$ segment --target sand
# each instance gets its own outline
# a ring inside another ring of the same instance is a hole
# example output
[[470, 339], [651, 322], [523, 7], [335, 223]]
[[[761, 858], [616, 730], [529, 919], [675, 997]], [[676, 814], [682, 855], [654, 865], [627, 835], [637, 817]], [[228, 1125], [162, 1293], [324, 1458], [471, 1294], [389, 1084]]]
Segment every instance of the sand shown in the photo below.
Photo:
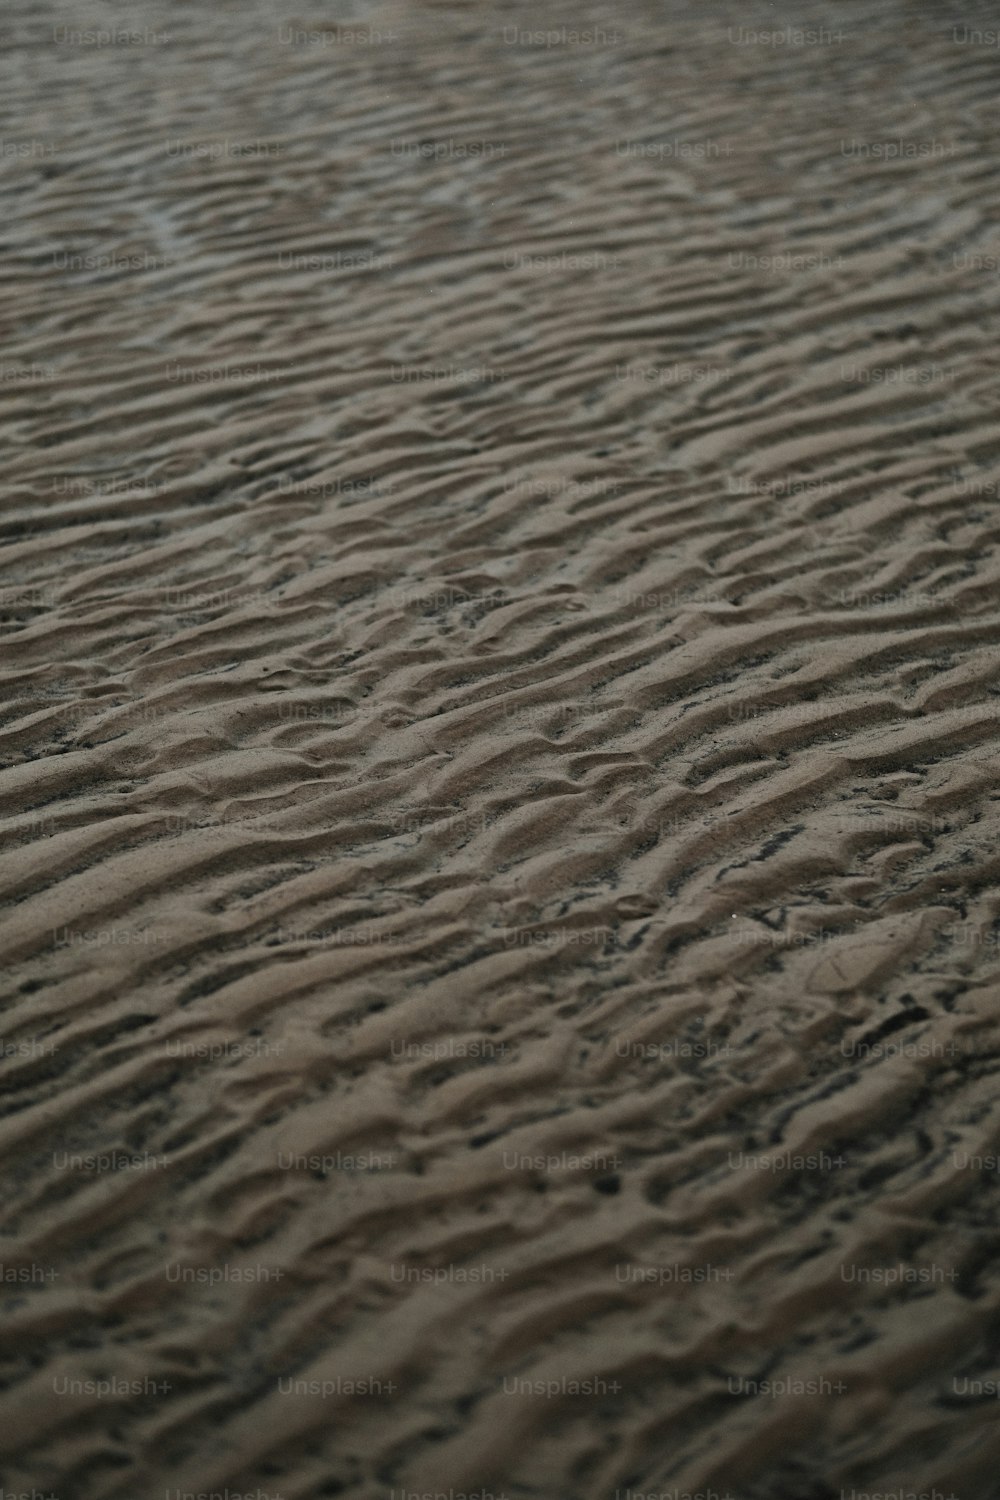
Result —
[[5, 1489], [73, 1500], [175, 1500], [186, 1494], [356, 1500], [483, 1494], [515, 1500], [860, 1499], [872, 1492], [994, 1497], [998, 1457], [998, 641], [1000, 637], [996, 49], [989, 8], [879, 0], [754, 9], [677, 3], [568, 6], [105, 5], [86, 14], [13, 0], [3, 17], [2, 666], [2, 1152], [0, 1474]]

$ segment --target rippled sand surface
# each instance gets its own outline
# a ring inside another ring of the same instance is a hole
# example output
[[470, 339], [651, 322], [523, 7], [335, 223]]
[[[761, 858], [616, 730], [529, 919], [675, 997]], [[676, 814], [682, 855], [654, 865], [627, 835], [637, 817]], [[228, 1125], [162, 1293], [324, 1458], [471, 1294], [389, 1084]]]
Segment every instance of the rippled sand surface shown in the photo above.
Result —
[[0, 1474], [5, 1488], [73, 1500], [172, 1500], [192, 1492], [286, 1500], [405, 1500], [414, 1493], [568, 1500], [711, 1492], [731, 1500], [830, 1500], [909, 1490], [991, 1500], [999, 1464], [998, 933], [1000, 543], [998, 59], [988, 7], [834, 0], [795, 11], [626, 0], [615, 8], [236, 4], [63, 8], [10, 0], [1, 23], [3, 239], [0, 814], [4, 817]]

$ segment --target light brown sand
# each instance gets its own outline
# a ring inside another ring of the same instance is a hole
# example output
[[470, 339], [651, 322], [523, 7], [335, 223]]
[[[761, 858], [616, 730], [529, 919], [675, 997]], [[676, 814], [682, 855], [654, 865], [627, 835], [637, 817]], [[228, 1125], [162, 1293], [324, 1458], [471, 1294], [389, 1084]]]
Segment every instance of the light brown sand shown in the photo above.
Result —
[[[821, 1500], [908, 1489], [986, 1500], [998, 1465], [998, 637], [998, 49], [960, 32], [997, 23], [986, 7], [831, 0], [796, 10], [630, 2], [594, 14], [571, 7], [195, 5], [64, 8], [10, 0], [3, 20], [2, 673], [4, 1226], [0, 1472], [4, 1486], [74, 1500], [154, 1500], [191, 1492], [395, 1500], [414, 1491], [567, 1500], [711, 1492], [737, 1500]], [[113, 47], [57, 33], [89, 24], [170, 34]], [[602, 34], [538, 45], [520, 32], [563, 27]], [[749, 32], [788, 25], [841, 34], [762, 40]]]

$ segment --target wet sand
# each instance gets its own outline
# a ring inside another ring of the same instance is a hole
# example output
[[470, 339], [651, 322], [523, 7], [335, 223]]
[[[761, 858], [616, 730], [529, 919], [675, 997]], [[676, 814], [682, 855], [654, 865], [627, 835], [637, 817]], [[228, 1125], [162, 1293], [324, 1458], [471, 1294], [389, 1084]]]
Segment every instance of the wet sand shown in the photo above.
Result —
[[519, 1500], [841, 1499], [913, 1491], [989, 1500], [998, 1463], [998, 704], [1000, 473], [995, 15], [946, 3], [812, 3], [795, 12], [632, 2], [604, 11], [463, 6], [107, 5], [83, 17], [14, 0], [1, 23], [3, 236], [0, 816], [4, 817], [0, 1480], [62, 1500], [176, 1500], [189, 1493], [373, 1500], [474, 1493]]

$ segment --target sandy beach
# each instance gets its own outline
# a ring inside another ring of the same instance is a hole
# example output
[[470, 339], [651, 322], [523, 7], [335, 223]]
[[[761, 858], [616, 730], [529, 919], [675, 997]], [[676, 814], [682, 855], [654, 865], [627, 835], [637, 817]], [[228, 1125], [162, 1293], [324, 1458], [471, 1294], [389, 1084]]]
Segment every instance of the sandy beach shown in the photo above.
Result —
[[998, 14], [987, 7], [886, 0], [747, 6], [625, 0], [617, 7], [245, 3], [67, 6], [11, 0], [1, 20], [2, 318], [0, 1042], [0, 1499], [65, 1500], [646, 1500], [994, 1500], [1000, 1450], [1000, 891], [1000, 562]]

